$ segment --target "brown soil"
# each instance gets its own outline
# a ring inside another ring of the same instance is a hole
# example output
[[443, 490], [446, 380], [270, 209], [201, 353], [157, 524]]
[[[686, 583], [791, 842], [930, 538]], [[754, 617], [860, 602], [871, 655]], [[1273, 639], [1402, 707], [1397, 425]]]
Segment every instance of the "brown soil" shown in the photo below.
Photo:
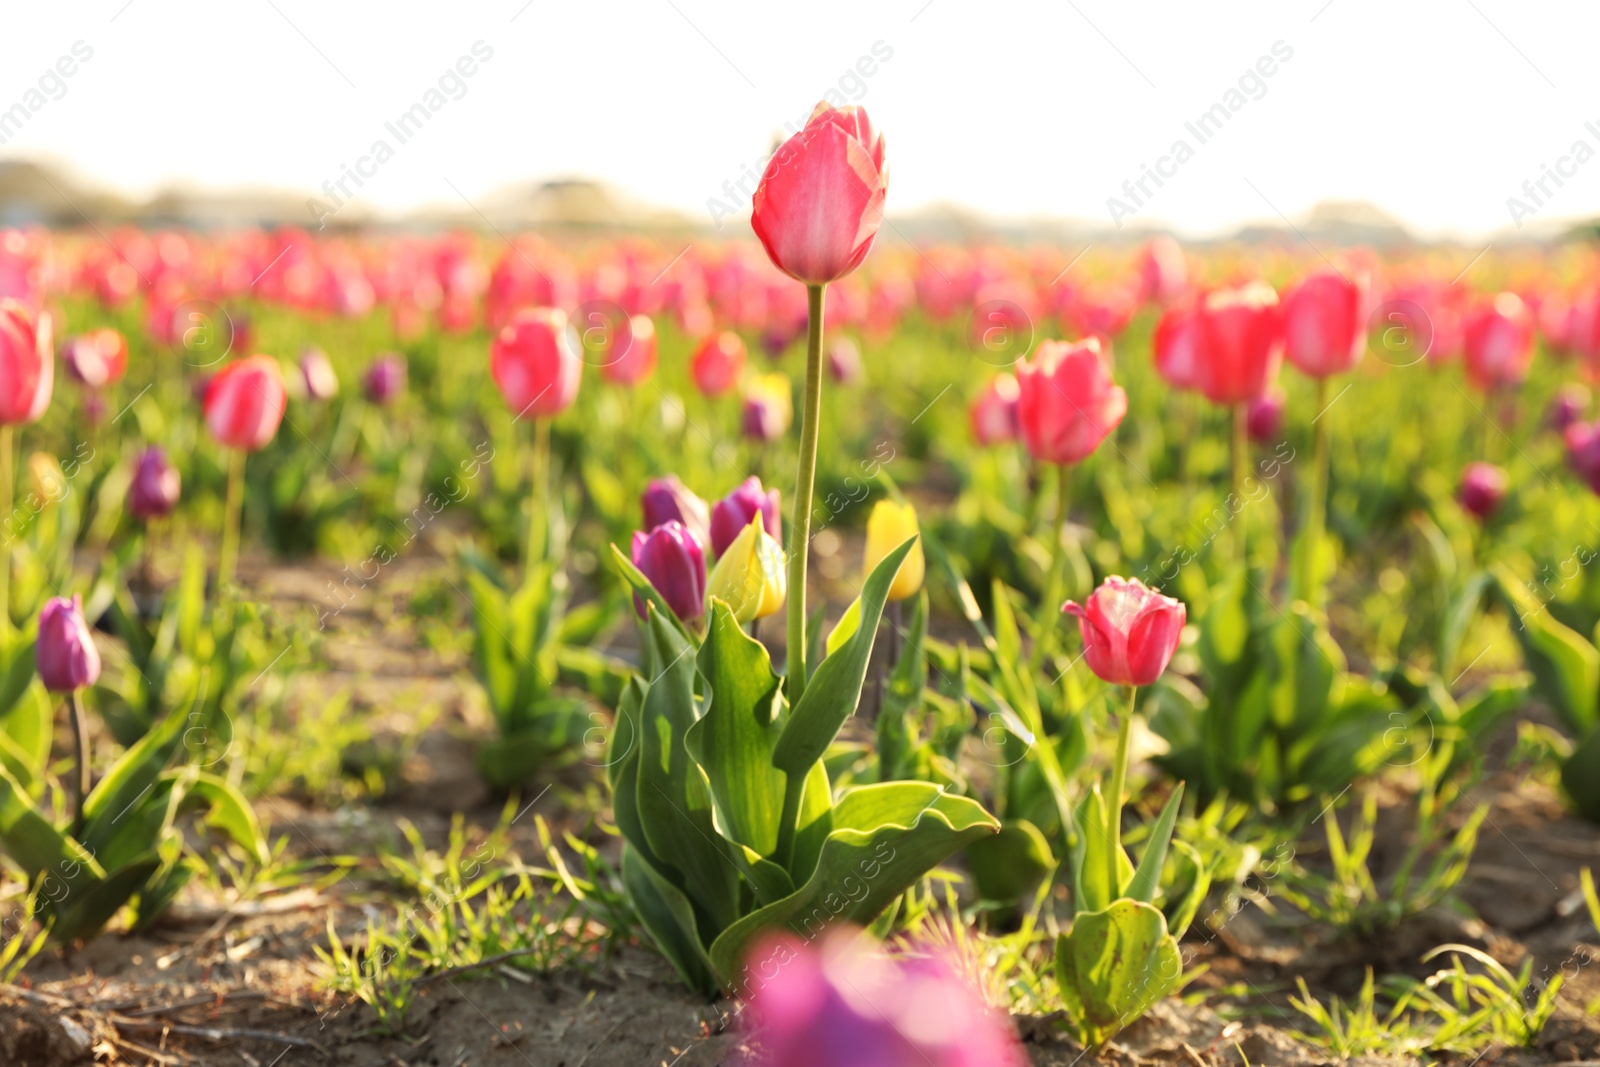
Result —
[[[0, 1067], [65, 1067], [70, 1064], [347, 1065], [354, 1067], [698, 1067], [737, 1062], [739, 1046], [733, 1005], [707, 1003], [679, 988], [661, 957], [637, 944], [582, 970], [533, 975], [507, 968], [431, 979], [418, 989], [405, 1038], [379, 1036], [371, 1010], [321, 990], [315, 946], [325, 945], [329, 920], [347, 942], [361, 938], [369, 915], [386, 915], [392, 901], [374, 897], [370, 886], [340, 882], [324, 889], [292, 888], [249, 904], [210, 899], [193, 888], [156, 928], [139, 937], [113, 932], [74, 950], [49, 949], [29, 966], [18, 986], [0, 988]], [[1421, 954], [1445, 941], [1479, 945], [1513, 969], [1532, 957], [1538, 973], [1568, 973], [1557, 1014], [1533, 1050], [1484, 1049], [1477, 1056], [1438, 1058], [1463, 1064], [1578, 1064], [1600, 1060], [1600, 1019], [1582, 1011], [1600, 996], [1600, 940], [1576, 895], [1578, 870], [1600, 864], [1600, 829], [1567, 817], [1548, 784], [1506, 771], [1482, 784], [1469, 801], [1490, 809], [1460, 899], [1466, 914], [1440, 907], [1381, 939], [1353, 943], [1312, 928], [1295, 929], [1248, 906], [1209, 938], [1199, 922], [1185, 944], [1208, 969], [1179, 1000], [1164, 1003], [1095, 1056], [1087, 1056], [1049, 1017], [1016, 1020], [1034, 1065], [1313, 1065], [1333, 1060], [1287, 1035], [1309, 1024], [1287, 1004], [1297, 975], [1319, 996], [1354, 996], [1367, 965], [1384, 973], [1429, 974]], [[444, 843], [452, 812], [465, 811], [470, 825], [492, 827], [501, 808], [475, 773], [471, 738], [488, 729], [480, 694], [462, 683], [463, 660], [419, 646], [412, 629], [386, 625], [382, 601], [439, 569], [437, 559], [405, 560], [330, 622], [320, 653], [329, 670], [313, 684], [354, 684], [363, 703], [403, 717], [417, 701], [434, 701], [444, 712], [406, 764], [398, 790], [382, 804], [358, 810], [323, 811], [280, 797], [259, 801], [258, 813], [274, 837], [288, 834], [290, 854], [305, 859], [367, 852], [404, 816], [435, 846]], [[320, 593], [334, 568], [258, 566], [245, 575], [283, 610], [326, 608]], [[539, 805], [544, 817], [581, 834], [588, 816], [564, 810], [558, 795], [584, 788], [581, 768]], [[533, 857], [538, 845], [531, 819], [512, 826], [512, 846]], [[1401, 847], [1400, 826], [1373, 863]], [[1317, 835], [1308, 835], [1302, 859], [1314, 863]]]

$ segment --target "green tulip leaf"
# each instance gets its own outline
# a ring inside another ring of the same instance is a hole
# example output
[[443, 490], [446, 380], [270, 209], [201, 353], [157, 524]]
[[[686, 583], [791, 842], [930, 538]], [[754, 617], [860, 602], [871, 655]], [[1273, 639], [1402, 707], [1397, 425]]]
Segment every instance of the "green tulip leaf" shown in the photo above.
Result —
[[1600, 652], [1591, 641], [1558, 622], [1540, 601], [1504, 567], [1496, 565], [1492, 568], [1502, 600], [1514, 617], [1510, 621], [1512, 630], [1522, 647], [1528, 669], [1533, 673], [1537, 689], [1574, 731], [1585, 733], [1600, 725]]
[[1120, 899], [1101, 911], [1077, 914], [1070, 932], [1059, 936], [1056, 947], [1056, 975], [1063, 1003], [1084, 1044], [1099, 1045], [1133, 1022], [1181, 985], [1183, 969], [1178, 947], [1160, 911], [1148, 903]]
[[630, 898], [641, 921], [659, 949], [668, 959], [688, 986], [708, 996], [715, 994], [717, 984], [699, 937], [694, 908], [682, 892], [658, 872], [629, 844], [624, 844], [622, 856], [622, 876]]

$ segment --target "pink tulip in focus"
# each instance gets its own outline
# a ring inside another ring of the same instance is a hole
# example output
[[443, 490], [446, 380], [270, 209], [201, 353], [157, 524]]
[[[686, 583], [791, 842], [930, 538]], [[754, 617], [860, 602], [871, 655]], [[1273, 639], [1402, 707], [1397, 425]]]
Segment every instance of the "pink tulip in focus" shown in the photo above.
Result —
[[[631, 550], [632, 562], [649, 580], [671, 610], [682, 620], [687, 621], [700, 617], [705, 609], [707, 573], [701, 541], [681, 523], [673, 519], [648, 532], [636, 531], [633, 535]], [[635, 595], [635, 606], [641, 618], [646, 616], [643, 598]]]
[[1365, 285], [1331, 269], [1309, 274], [1285, 294], [1282, 305], [1285, 358], [1311, 378], [1324, 378], [1351, 370], [1363, 355], [1366, 346]]
[[1464, 329], [1464, 352], [1468, 378], [1480, 389], [1489, 390], [1520, 384], [1525, 378], [1532, 359], [1534, 334], [1532, 317], [1523, 301], [1515, 293], [1501, 292], [1490, 303], [1469, 314]]
[[722, 396], [736, 386], [744, 368], [747, 356], [745, 344], [738, 334], [731, 331], [720, 331], [701, 342], [691, 359], [690, 370], [695, 385], [706, 397]]
[[739, 988], [747, 1003], [744, 1055], [736, 1061], [739, 1067], [1025, 1067], [1026, 1061], [1006, 1015], [989, 1007], [948, 961], [935, 955], [891, 958], [862, 938], [859, 931], [840, 928], [813, 943], [784, 932], [758, 941], [748, 956]]
[[203, 402], [206, 424], [213, 438], [228, 447], [245, 451], [256, 451], [272, 440], [283, 418], [287, 400], [285, 382], [278, 362], [269, 355], [256, 354], [229, 364], [208, 381]]
[[699, 539], [703, 546], [710, 542], [710, 518], [707, 504], [674, 475], [668, 476], [650, 481], [641, 496], [641, 507], [644, 531], [648, 532], [670, 521], [678, 521]]
[[1166, 668], [1176, 650], [1187, 617], [1183, 603], [1152, 590], [1136, 579], [1129, 580], [1114, 576], [1106, 579], [1081, 606], [1069, 600], [1062, 610], [1077, 617], [1089, 667], [1101, 680], [1114, 685], [1146, 686], [1153, 683]]
[[758, 513], [762, 516], [763, 526], [767, 534], [776, 540], [781, 538], [780, 498], [778, 489], [764, 490], [760, 478], [752, 475], [712, 507], [710, 523], [710, 541], [714, 554], [720, 557]]
[[989, 382], [971, 404], [969, 414], [973, 438], [981, 446], [987, 447], [1015, 441], [1021, 433], [1019, 413], [1020, 392], [1017, 379], [1009, 373], [1002, 373]]
[[773, 264], [790, 277], [811, 286], [829, 283], [854, 271], [867, 256], [882, 220], [887, 183], [884, 138], [873, 127], [864, 109], [855, 105], [835, 108], [824, 102], [816, 106], [805, 128], [785, 142], [770, 159], [753, 198], [751, 224]]
[[1114, 383], [1100, 342], [1096, 337], [1078, 342], [1046, 341], [1040, 345], [1034, 357], [1018, 366], [1019, 403], [1018, 412], [1023, 440], [1031, 453], [1042, 461], [1058, 464], [1077, 463], [1089, 456], [1121, 422], [1127, 410], [1127, 394]]
[[0, 299], [0, 425], [31, 423], [41, 416], [49, 403], [53, 391], [54, 351], [51, 336], [51, 319], [47, 313], [36, 313], [25, 305], [12, 299]]
[[582, 371], [582, 360], [573, 345], [565, 312], [552, 308], [533, 308], [516, 311], [496, 336], [491, 348], [491, 374], [509, 408], [520, 417], [548, 417], [559, 413], [571, 404], [576, 395]]

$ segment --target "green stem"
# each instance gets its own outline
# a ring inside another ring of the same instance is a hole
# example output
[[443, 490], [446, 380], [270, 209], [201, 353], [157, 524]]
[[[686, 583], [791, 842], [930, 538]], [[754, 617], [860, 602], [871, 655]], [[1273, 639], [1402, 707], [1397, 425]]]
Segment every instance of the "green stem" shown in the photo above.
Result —
[[1108, 809], [1107, 833], [1108, 837], [1109, 888], [1111, 899], [1118, 899], [1121, 894], [1121, 863], [1120, 826], [1132, 724], [1137, 705], [1137, 687], [1129, 685], [1127, 689], [1127, 706], [1120, 720], [1110, 791], [1106, 798]]
[[1064, 530], [1068, 519], [1071, 467], [1065, 464], [1056, 465], [1057, 479], [1057, 496], [1055, 517], [1051, 529], [1051, 564], [1044, 598], [1034, 625], [1035, 641], [1030, 663], [1032, 673], [1036, 675], [1053, 648], [1064, 592], [1066, 554], [1064, 546]]
[[240, 546], [242, 511], [243, 479], [246, 451], [236, 449], [230, 451], [224, 522], [218, 572], [217, 587], [219, 592], [232, 584]]
[[79, 690], [73, 690], [70, 695], [70, 705], [73, 729], [76, 769], [72, 809], [71, 836], [75, 839], [80, 836], [83, 824], [83, 812], [85, 800], [92, 788], [92, 783], [87, 721]]
[[11, 544], [15, 529], [14, 502], [14, 426], [6, 425], [0, 428], [0, 519], [3, 523], [4, 551], [5, 558], [0, 563], [0, 637], [8, 643], [12, 632], [12, 622], [10, 596], [10, 579], [13, 551]]
[[1326, 525], [1326, 511], [1330, 474], [1330, 459], [1326, 426], [1321, 416], [1326, 412], [1328, 384], [1326, 378], [1319, 378], [1317, 385], [1317, 404], [1318, 416], [1314, 426], [1313, 457], [1313, 480], [1307, 525], [1302, 588], [1306, 600], [1314, 610], [1322, 609], [1324, 588], [1320, 565], [1321, 551]]
[[[808, 286], [808, 320], [807, 361], [798, 474], [788, 564], [787, 589], [787, 686], [791, 708], [799, 701], [807, 680], [806, 647], [806, 589], [811, 515], [819, 431], [824, 301], [825, 286]], [[792, 833], [793, 828], [786, 823], [781, 830]]]
[[1238, 509], [1234, 517], [1237, 557], [1241, 564], [1248, 566], [1247, 551], [1248, 541], [1243, 489], [1249, 454], [1248, 431], [1248, 405], [1244, 403], [1234, 405], [1233, 412], [1231, 463], [1231, 488], [1233, 505]]
[[550, 454], [550, 427], [548, 418], [536, 417], [534, 421], [534, 437], [530, 460], [530, 512], [525, 557], [524, 575], [531, 573], [534, 562], [543, 558], [546, 547], [550, 491], [549, 482]]

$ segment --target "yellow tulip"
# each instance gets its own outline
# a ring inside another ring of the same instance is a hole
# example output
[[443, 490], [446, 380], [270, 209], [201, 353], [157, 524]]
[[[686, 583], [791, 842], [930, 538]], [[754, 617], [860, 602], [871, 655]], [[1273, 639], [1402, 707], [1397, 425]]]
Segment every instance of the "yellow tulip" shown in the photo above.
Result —
[[[919, 534], [919, 525], [914, 507], [908, 503], [902, 505], [886, 499], [876, 503], [867, 521], [864, 570], [869, 575], [882, 560], [908, 539]], [[891, 601], [904, 600], [921, 590], [925, 575], [925, 559], [920, 536], [902, 562], [887, 594]]]
[[742, 623], [774, 614], [784, 605], [787, 580], [782, 548], [764, 529], [762, 514], [757, 513], [729, 546], [713, 569], [708, 581], [708, 596], [722, 600], [731, 608], [737, 620]]

